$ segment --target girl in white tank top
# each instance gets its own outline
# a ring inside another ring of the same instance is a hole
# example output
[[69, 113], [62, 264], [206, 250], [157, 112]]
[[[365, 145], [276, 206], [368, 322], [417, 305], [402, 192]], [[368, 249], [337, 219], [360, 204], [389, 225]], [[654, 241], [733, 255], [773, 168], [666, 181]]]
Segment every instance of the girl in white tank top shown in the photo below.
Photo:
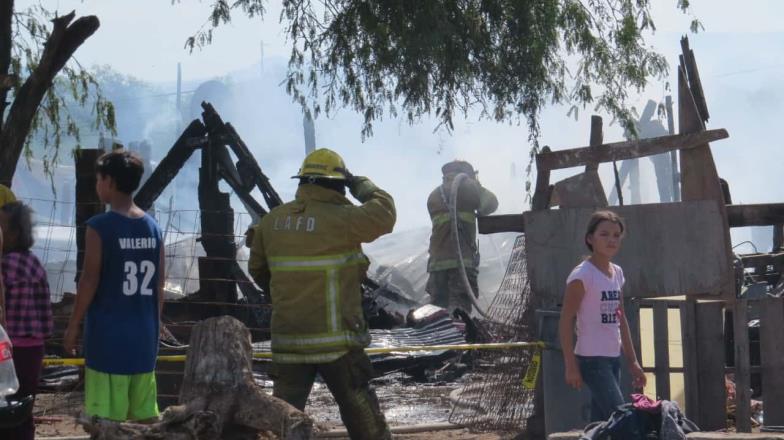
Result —
[[608, 211], [598, 211], [591, 216], [585, 236], [585, 244], [591, 252], [591, 256], [575, 267], [567, 279], [559, 326], [560, 340], [564, 358], [566, 383], [579, 390], [585, 382], [592, 394], [592, 420], [606, 420], [618, 405], [623, 404], [625, 400], [620, 390], [620, 353], [624, 354], [636, 388], [644, 386], [646, 379], [643, 371], [638, 362], [632, 342], [628, 323], [624, 314], [622, 288], [625, 281], [621, 267], [610, 262], [619, 251], [624, 231], [624, 223], [615, 213]]

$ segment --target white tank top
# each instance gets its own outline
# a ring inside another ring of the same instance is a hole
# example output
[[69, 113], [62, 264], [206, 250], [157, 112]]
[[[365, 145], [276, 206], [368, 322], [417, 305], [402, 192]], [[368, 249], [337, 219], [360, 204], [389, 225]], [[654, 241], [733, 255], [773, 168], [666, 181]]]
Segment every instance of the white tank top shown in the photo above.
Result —
[[577, 312], [576, 327], [577, 339], [574, 354], [582, 356], [599, 356], [616, 357], [620, 355], [621, 348], [620, 325], [620, 317], [621, 291], [625, 281], [622, 269], [617, 265], [611, 263], [613, 270], [613, 276], [609, 277], [587, 260], [575, 267], [567, 279], [567, 284], [575, 280], [582, 281], [585, 293]]

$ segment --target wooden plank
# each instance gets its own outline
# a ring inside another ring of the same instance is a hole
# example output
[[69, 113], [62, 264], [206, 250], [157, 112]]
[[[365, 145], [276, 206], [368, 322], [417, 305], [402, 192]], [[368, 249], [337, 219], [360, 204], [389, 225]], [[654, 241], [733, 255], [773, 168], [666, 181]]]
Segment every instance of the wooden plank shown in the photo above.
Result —
[[655, 302], [653, 308], [654, 353], [655, 361], [656, 398], [670, 400], [670, 385], [668, 323], [668, 308], [666, 302]]
[[696, 61], [693, 50], [689, 48], [688, 38], [684, 36], [681, 40], [681, 44], [685, 69], [688, 75], [689, 87], [694, 97], [695, 103], [701, 119], [703, 122], [707, 122], [709, 118], [709, 114], [704, 92], [702, 86]]
[[[625, 298], [624, 303], [624, 312], [629, 325], [632, 342], [639, 363], [642, 367], [642, 358], [640, 328], [640, 311], [639, 300], [635, 298], [630, 298], [635, 293], [626, 291], [624, 293]], [[640, 391], [633, 388], [632, 379], [631, 374], [621, 374], [621, 389], [624, 395], [628, 395]], [[622, 363], [624, 371], [628, 371], [628, 363], [624, 357]]]
[[524, 233], [524, 225], [523, 214], [509, 214], [507, 215], [481, 216], [477, 218], [478, 226], [478, 230], [480, 234], [488, 234], [504, 232], [515, 232]]
[[784, 306], [781, 298], [770, 298], [762, 300], [760, 310], [760, 349], [762, 369], [762, 385], [765, 401], [770, 403], [764, 407], [765, 425], [779, 426], [784, 425], [784, 405], [780, 404], [784, 399], [784, 376], [782, 372], [784, 368], [784, 321]]
[[567, 178], [556, 183], [551, 198], [551, 206], [558, 206], [562, 208], [579, 208], [583, 207], [600, 208], [608, 207], [608, 203], [597, 171], [594, 169]]
[[[709, 145], [706, 143], [696, 148], [680, 150], [681, 180], [681, 201], [714, 199], [719, 205], [720, 214], [723, 224], [724, 250], [725, 258], [732, 259], [731, 243], [727, 213], [716, 167]], [[685, 69], [682, 65], [678, 72], [679, 124], [679, 130], [680, 134], [704, 132], [705, 128], [704, 122], [701, 118], [691, 91], [687, 83]], [[727, 284], [718, 293], [726, 298], [731, 299], [735, 297], [735, 286]]]
[[[697, 148], [680, 149], [681, 179], [682, 200], [694, 200], [713, 199], [719, 201], [723, 200], [723, 195], [721, 191], [718, 175], [710, 148], [707, 143], [693, 145]], [[705, 132], [705, 127], [699, 116], [694, 99], [688, 87], [685, 73], [683, 68], [678, 70], [679, 98], [679, 133], [684, 134], [693, 134]]]
[[[641, 366], [642, 364], [641, 334], [640, 329], [640, 300], [636, 298], [632, 298], [625, 302], [625, 311], [629, 325], [632, 339], [632, 343], [639, 362]], [[629, 296], [633, 296], [632, 292]]]
[[699, 413], [699, 380], [696, 333], [696, 300], [692, 299], [688, 299], [682, 303], [680, 308], [682, 336], [683, 364], [684, 376], [685, 406], [685, 413], [688, 418], [698, 423]]
[[[549, 168], [541, 166], [537, 162], [537, 175], [535, 191], [532, 197], [532, 209], [535, 210], [547, 209], [550, 201], [551, 187], [549, 182], [551, 170]], [[544, 146], [541, 150], [540, 154], [549, 154], [551, 149], [547, 146]]]
[[729, 227], [735, 227], [758, 226], [766, 226], [784, 223], [784, 203], [774, 203], [772, 204], [731, 205], [726, 206]]
[[[678, 167], [678, 155], [676, 151], [671, 151], [670, 155], [673, 198], [674, 202], [680, 201], [680, 190], [679, 183], [680, 181]], [[665, 101], [665, 106], [667, 117], [668, 133], [672, 135], [675, 134], [674, 125], [673, 106], [672, 95], [667, 95]]]
[[750, 376], [751, 372], [750, 363], [749, 343], [748, 320], [748, 299], [736, 299], [733, 310], [733, 318], [735, 379], [736, 391], [735, 398], [736, 408], [735, 412], [736, 420], [736, 428], [738, 432], [751, 432], [751, 420], [750, 405], [751, 393]]
[[744, 267], [745, 268], [758, 267], [762, 267], [770, 265], [780, 265], [784, 264], [784, 253], [764, 253], [762, 254], [740, 255], [739, 257]]
[[697, 350], [698, 364], [699, 418], [696, 422], [702, 430], [712, 431], [726, 428], [726, 393], [724, 371], [726, 361], [724, 350], [723, 323], [723, 302], [701, 302], [696, 304]]
[[664, 153], [674, 150], [687, 150], [706, 145], [708, 143], [730, 137], [725, 129], [716, 129], [697, 133], [682, 134], [626, 141], [606, 144], [596, 147], [585, 147], [555, 151], [548, 153], [541, 153], [536, 156], [537, 170], [544, 169], [552, 170], [587, 165], [591, 163], [599, 163], [638, 158]]
[[[589, 143], [590, 147], [596, 147], [600, 146], [603, 142], [602, 117], [596, 115], [592, 115], [591, 120], [591, 127]], [[586, 165], [585, 172], [598, 170], [599, 162], [591, 163]]]
[[[627, 228], [623, 244], [615, 261], [625, 270], [626, 290], [641, 298], [681, 295], [711, 294], [734, 285], [731, 261], [724, 252], [723, 225], [716, 201], [696, 201], [690, 202], [623, 206], [612, 209], [626, 220]], [[594, 209], [589, 208], [566, 208], [554, 210], [532, 211], [523, 213], [529, 278], [534, 292], [550, 292], [554, 295], [561, 295], [568, 274], [587, 252], [584, 243], [585, 228]]]

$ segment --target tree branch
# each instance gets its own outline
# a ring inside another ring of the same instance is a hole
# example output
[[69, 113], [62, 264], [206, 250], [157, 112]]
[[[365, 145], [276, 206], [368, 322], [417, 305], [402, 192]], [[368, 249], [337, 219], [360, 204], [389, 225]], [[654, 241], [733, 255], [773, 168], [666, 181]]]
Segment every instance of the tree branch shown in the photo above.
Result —
[[48, 89], [52, 86], [53, 80], [73, 54], [100, 26], [98, 18], [94, 16], [82, 17], [71, 23], [76, 13], [72, 12], [67, 15], [53, 19], [53, 29], [45, 44], [41, 58], [39, 63], [18, 91], [0, 134], [0, 183], [10, 185], [17, 163], [30, 130], [33, 118]]
[[[12, 24], [14, 3], [13, 0], [0, 0], [0, 76], [5, 77], [8, 75], [11, 61], [12, 45]], [[0, 88], [0, 124], [2, 122], [5, 112], [8, 89], [4, 87]]]

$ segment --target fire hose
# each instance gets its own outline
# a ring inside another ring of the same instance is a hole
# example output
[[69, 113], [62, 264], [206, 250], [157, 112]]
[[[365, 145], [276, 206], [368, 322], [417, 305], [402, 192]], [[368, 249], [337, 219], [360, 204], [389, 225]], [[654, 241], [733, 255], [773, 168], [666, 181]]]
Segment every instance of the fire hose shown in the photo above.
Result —
[[465, 287], [463, 292], [468, 298], [479, 314], [488, 320], [492, 320], [490, 316], [483, 310], [476, 299], [478, 296], [478, 292], [474, 292], [468, 277], [460, 243], [459, 224], [459, 220], [457, 210], [457, 198], [460, 184], [466, 179], [470, 177], [464, 173], [458, 173], [453, 180], [450, 189], [449, 200], [446, 200], [443, 191], [443, 185], [441, 192], [443, 198], [449, 209], [451, 220], [451, 229], [453, 241], [454, 241], [459, 262], [458, 266], [462, 281]]

